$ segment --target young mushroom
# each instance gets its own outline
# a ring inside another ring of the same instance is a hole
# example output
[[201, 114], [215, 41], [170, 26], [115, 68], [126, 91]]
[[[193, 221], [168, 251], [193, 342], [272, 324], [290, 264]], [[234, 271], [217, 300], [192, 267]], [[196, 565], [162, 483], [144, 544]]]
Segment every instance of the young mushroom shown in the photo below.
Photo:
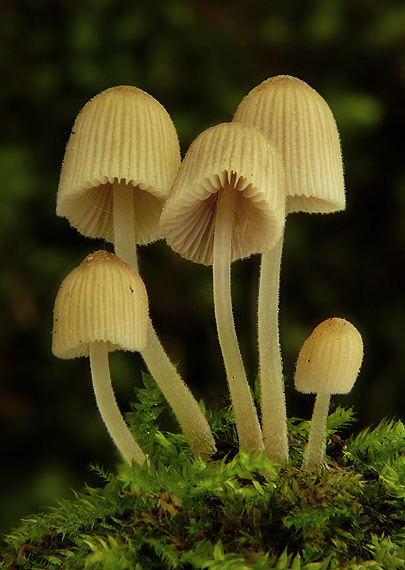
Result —
[[[180, 163], [180, 152], [177, 134], [170, 116], [161, 104], [150, 95], [135, 87], [119, 86], [102, 92], [87, 103], [77, 117], [68, 143], [62, 168], [57, 201], [57, 215], [66, 217], [81, 233], [90, 237], [101, 237], [114, 243], [115, 253], [137, 271], [137, 244], [146, 244], [161, 237], [159, 221], [163, 203]], [[207, 422], [197, 402], [169, 359], [158, 338], [150, 320], [148, 320], [147, 342], [141, 353], [145, 362], [172, 408], [187, 439], [195, 454], [208, 457], [215, 451], [215, 443]]]
[[361, 336], [357, 329], [349, 322], [341, 318], [330, 318], [318, 325], [304, 343], [298, 357], [295, 374], [295, 387], [300, 392], [317, 394], [312, 417], [311, 426], [308, 442], [305, 450], [302, 467], [309, 470], [322, 465], [325, 451], [326, 426], [331, 394], [345, 394], [351, 391], [360, 369], [363, 357], [363, 344]]
[[272, 247], [279, 240], [284, 221], [284, 176], [281, 160], [269, 141], [258, 129], [236, 123], [224, 123], [204, 131], [191, 145], [179, 170], [162, 213], [161, 227], [169, 245], [184, 257], [195, 262], [213, 266], [213, 286], [216, 323], [241, 447], [247, 451], [263, 449], [263, 441], [260, 427], [247, 380], [238, 344], [232, 312], [230, 273], [231, 262]]
[[99, 411], [114, 442], [126, 461], [130, 464], [133, 460], [141, 464], [146, 460], [145, 455], [133, 437], [118, 408], [111, 383], [108, 358], [108, 353], [117, 350], [140, 351], [145, 346], [147, 337], [148, 305], [147, 293], [139, 275], [118, 257], [105, 251], [97, 251], [89, 256], [67, 276], [60, 287], [55, 301], [52, 349], [55, 356], [66, 359], [89, 356], [94, 391]]
[[102, 238], [114, 243], [115, 253], [135, 269], [137, 268], [137, 244], [147, 244], [160, 238], [159, 219], [164, 201], [180, 163], [180, 153], [177, 133], [169, 115], [162, 105], [149, 94], [133, 86], [118, 86], [103, 91], [88, 102], [79, 113], [73, 127], [67, 146], [61, 172], [57, 200], [57, 215], [64, 217], [85, 236], [96, 238]]
[[[298, 212], [323, 213], [335, 212], [345, 208], [343, 173], [339, 136], [331, 110], [321, 96], [305, 82], [290, 76], [276, 76], [265, 81], [252, 90], [239, 105], [233, 120], [258, 127], [270, 139], [282, 157], [285, 171], [286, 213]], [[263, 435], [269, 457], [284, 463], [288, 460], [288, 445], [284, 388], [280, 347], [278, 318], [280, 273], [283, 238], [283, 233], [276, 246], [264, 252], [262, 256], [259, 288], [258, 329], [259, 362]]]

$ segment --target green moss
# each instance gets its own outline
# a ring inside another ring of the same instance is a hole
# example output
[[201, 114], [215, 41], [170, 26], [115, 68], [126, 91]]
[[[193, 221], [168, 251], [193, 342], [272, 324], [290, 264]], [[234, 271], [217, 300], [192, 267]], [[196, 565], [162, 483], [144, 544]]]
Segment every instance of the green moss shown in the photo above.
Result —
[[388, 570], [404, 568], [405, 549], [404, 510], [405, 484], [405, 428], [401, 422], [387, 421], [343, 442], [336, 433], [353, 421], [353, 411], [337, 408], [329, 418], [329, 455], [325, 467], [317, 472], [305, 472], [299, 469], [309, 423], [294, 419], [290, 422], [291, 460], [289, 465], [280, 469], [262, 454], [256, 456], [236, 451], [234, 421], [229, 409], [216, 413], [206, 413], [221, 449], [209, 464], [193, 458], [181, 434], [161, 433], [158, 427], [158, 416], [165, 406], [150, 377], [144, 377], [146, 388], [138, 391], [138, 401], [127, 418], [150, 458], [149, 465], [122, 466], [117, 474], [106, 473], [100, 468], [95, 468], [103, 482], [99, 488], [87, 488], [70, 500], [64, 500], [46, 512], [26, 519], [5, 538], [6, 545], [0, 559], [0, 569], [38, 569], [152, 570], [156, 569], [265, 570], [277, 569], [319, 570], [371, 568]]

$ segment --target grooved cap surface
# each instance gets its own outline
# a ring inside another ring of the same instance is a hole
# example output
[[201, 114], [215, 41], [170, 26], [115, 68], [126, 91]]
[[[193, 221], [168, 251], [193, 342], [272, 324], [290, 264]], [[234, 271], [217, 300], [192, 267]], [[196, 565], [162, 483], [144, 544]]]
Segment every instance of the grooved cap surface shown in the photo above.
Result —
[[88, 343], [96, 341], [106, 342], [110, 351], [118, 350], [140, 351], [145, 347], [147, 337], [148, 303], [146, 289], [140, 276], [115, 255], [104, 251], [98, 251], [87, 256], [85, 260], [65, 278], [60, 287], [54, 304], [54, 320], [52, 342], [52, 350], [55, 356], [66, 359], [89, 355]]
[[263, 131], [270, 139], [280, 153], [284, 162], [286, 182], [287, 212], [297, 212], [328, 213], [345, 209], [345, 200], [343, 170], [339, 136], [333, 114], [324, 99], [306, 83], [294, 77], [288, 76], [276, 76], [265, 81], [252, 90], [241, 102], [233, 120], [255, 126]]
[[232, 241], [232, 260], [243, 258], [255, 253], [259, 253], [273, 246], [280, 237], [285, 218], [284, 175], [281, 158], [266, 137], [256, 128], [238, 123], [224, 123], [203, 131], [191, 145], [178, 172], [163, 210], [161, 220], [162, 231], [170, 246], [184, 257], [196, 262], [208, 265], [213, 263], [213, 247], [217, 194], [221, 189], [231, 185], [237, 193]]
[[57, 200], [57, 214], [66, 218], [82, 233], [90, 237], [102, 237], [109, 241], [113, 241], [111, 184], [116, 181], [125, 183], [134, 189], [136, 240], [140, 245], [160, 238], [159, 219], [164, 199], [169, 190], [180, 163], [180, 152], [177, 134], [169, 114], [159, 102], [146, 92], [131, 86], [119, 86], [104, 91], [89, 101], [79, 113], [68, 142], [62, 168]]
[[363, 342], [360, 334], [354, 326], [343, 318], [330, 318], [319, 324], [303, 344], [297, 360], [295, 375], [295, 386], [298, 391], [306, 393], [317, 393], [344, 394], [351, 391], [360, 369], [363, 357]]

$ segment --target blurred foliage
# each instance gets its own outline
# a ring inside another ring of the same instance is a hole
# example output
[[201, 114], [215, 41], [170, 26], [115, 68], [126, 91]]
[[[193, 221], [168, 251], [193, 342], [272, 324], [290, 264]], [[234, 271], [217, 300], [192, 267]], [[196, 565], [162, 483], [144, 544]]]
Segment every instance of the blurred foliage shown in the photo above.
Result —
[[[386, 416], [403, 416], [405, 391], [403, 357], [404, 302], [401, 275], [405, 241], [404, 91], [405, 79], [405, 7], [400, 0], [305, 0], [261, 1], [175, 0], [142, 2], [117, 0], [1, 0], [0, 38], [1, 104], [0, 171], [1, 338], [0, 347], [0, 441], [3, 449], [0, 472], [0, 529], [15, 523], [19, 516], [37, 509], [91, 479], [87, 466], [92, 462], [110, 466], [117, 460], [94, 405], [87, 361], [60, 362], [49, 353], [53, 301], [61, 279], [91, 251], [106, 244], [85, 239], [55, 215], [55, 199], [64, 148], [77, 112], [93, 95], [115, 84], [133, 84], [149, 92], [167, 108], [177, 126], [183, 152], [198, 133], [214, 123], [230, 120], [244, 94], [271, 75], [292, 74], [306, 81], [328, 101], [340, 130], [345, 167], [348, 206], [346, 212], [330, 216], [293, 215], [288, 220], [282, 274], [281, 305], [281, 334], [287, 379], [289, 414], [310, 417], [312, 398], [295, 395], [291, 386], [295, 358], [304, 339], [323, 318], [340, 315], [352, 321], [363, 335], [366, 353], [362, 372], [352, 395], [345, 398], [344, 405], [354, 404], [362, 426]], [[210, 406], [227, 401], [224, 375], [212, 317], [211, 271], [181, 259], [160, 242], [140, 251], [141, 270], [149, 291], [153, 321], [170, 355], [179, 365], [195, 394]], [[251, 379], [256, 371], [255, 311], [258, 258], [254, 257], [234, 265], [234, 302], [242, 350]], [[142, 361], [116, 354], [112, 367], [118, 399], [125, 411], [141, 379]]]

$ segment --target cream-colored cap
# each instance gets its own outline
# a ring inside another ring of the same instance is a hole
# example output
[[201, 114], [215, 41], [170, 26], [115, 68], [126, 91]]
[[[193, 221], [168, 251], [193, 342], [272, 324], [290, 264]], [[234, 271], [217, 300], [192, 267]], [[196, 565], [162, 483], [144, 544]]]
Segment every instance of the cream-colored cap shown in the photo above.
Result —
[[213, 248], [217, 192], [231, 184], [237, 193], [232, 242], [232, 260], [243, 258], [255, 253], [260, 253], [272, 247], [280, 237], [284, 224], [285, 210], [283, 165], [280, 157], [268, 139], [256, 128], [238, 123], [223, 123], [204, 131], [191, 145], [178, 172], [163, 210], [161, 220], [162, 231], [170, 246], [184, 257], [196, 262], [208, 265], [213, 263]]
[[66, 359], [89, 355], [89, 342], [102, 341], [106, 343], [109, 351], [119, 350], [140, 351], [146, 346], [148, 313], [148, 300], [145, 287], [139, 275], [114, 254], [102, 250], [91, 254], [75, 269], [67, 276], [61, 285], [55, 300], [52, 351], [57, 357]]
[[345, 206], [343, 167], [338, 130], [331, 110], [323, 98], [305, 82], [290, 76], [277, 76], [264, 81], [250, 92], [241, 102], [233, 120], [259, 127], [272, 141], [283, 158], [285, 170], [287, 203], [286, 207], [287, 213], [301, 211], [315, 213], [327, 213], [343, 210]]
[[113, 242], [112, 205], [111, 184], [115, 181], [124, 182], [134, 189], [136, 240], [141, 245], [160, 238], [159, 220], [163, 203], [180, 163], [180, 152], [177, 134], [170, 116], [161, 104], [149, 94], [133, 86], [119, 86], [104, 91], [89, 101], [78, 115], [68, 142], [62, 168], [57, 200], [57, 214], [66, 218], [82, 233], [90, 237], [101, 237]]
[[360, 369], [363, 357], [363, 344], [361, 336], [357, 329], [349, 322], [341, 318], [329, 318], [318, 325], [304, 343], [298, 357], [295, 374], [295, 386], [298, 391], [306, 393], [317, 393], [344, 394], [351, 391]]

